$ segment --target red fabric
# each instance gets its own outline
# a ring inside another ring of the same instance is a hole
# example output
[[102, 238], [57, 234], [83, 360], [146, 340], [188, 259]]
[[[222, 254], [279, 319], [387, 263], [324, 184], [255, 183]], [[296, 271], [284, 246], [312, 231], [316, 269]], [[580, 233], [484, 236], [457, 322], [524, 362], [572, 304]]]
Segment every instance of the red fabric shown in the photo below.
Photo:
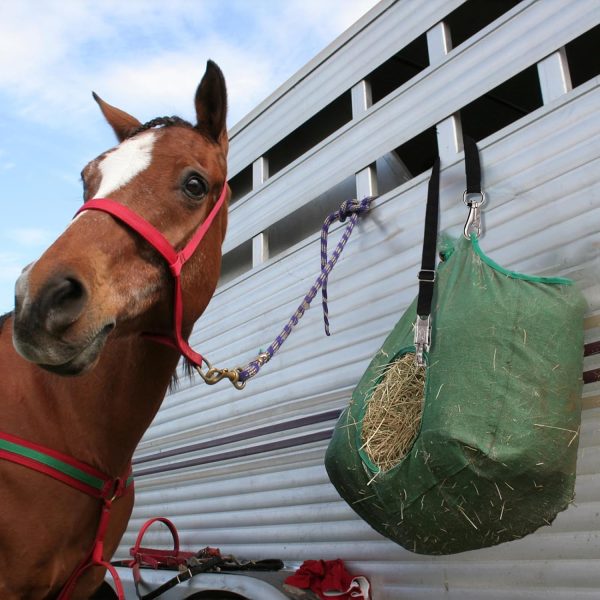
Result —
[[181, 284], [181, 271], [184, 265], [194, 253], [225, 201], [227, 194], [227, 184], [225, 183], [218, 199], [205, 220], [199, 226], [183, 249], [178, 252], [158, 230], [144, 219], [125, 206], [108, 198], [97, 198], [87, 201], [79, 210], [77, 214], [87, 210], [95, 210], [107, 213], [123, 222], [145, 239], [167, 262], [175, 280], [174, 303], [174, 341], [164, 336], [151, 334], [146, 336], [154, 340], [177, 348], [189, 361], [198, 366], [202, 365], [203, 359], [201, 355], [193, 350], [182, 336], [181, 331], [183, 316], [183, 306]]
[[362, 598], [370, 600], [364, 596], [356, 595], [356, 588], [354, 588], [354, 596], [350, 594], [350, 589], [353, 585], [354, 577], [346, 570], [344, 562], [340, 559], [326, 561], [320, 560], [306, 560], [293, 575], [285, 579], [285, 583], [302, 589], [310, 589], [322, 600], [330, 600], [334, 598], [341, 600], [354, 600]]

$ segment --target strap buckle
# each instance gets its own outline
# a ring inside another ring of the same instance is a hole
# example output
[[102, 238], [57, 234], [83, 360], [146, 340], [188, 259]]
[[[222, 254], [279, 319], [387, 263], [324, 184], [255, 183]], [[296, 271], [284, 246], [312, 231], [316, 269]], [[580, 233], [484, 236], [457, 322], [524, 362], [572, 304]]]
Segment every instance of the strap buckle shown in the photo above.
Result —
[[415, 354], [416, 364], [419, 366], [426, 366], [424, 355], [424, 352], [429, 352], [431, 341], [431, 319], [429, 314], [425, 319], [418, 315], [417, 316], [415, 326], [414, 345], [415, 343]]
[[175, 578], [177, 582], [177, 584], [184, 582], [190, 579], [194, 576], [194, 574], [188, 566], [187, 568], [179, 573]]
[[436, 279], [436, 273], [434, 269], [421, 269], [418, 274], [417, 278], [419, 282], [434, 283]]

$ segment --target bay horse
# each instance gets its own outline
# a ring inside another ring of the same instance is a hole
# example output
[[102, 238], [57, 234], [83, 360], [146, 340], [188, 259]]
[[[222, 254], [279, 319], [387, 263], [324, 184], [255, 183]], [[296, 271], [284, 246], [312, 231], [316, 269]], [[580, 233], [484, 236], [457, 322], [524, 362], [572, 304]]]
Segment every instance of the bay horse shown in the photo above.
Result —
[[[224, 78], [218, 66], [210, 60], [195, 95], [196, 125], [174, 117], [156, 119], [145, 124], [93, 94], [120, 144], [89, 163], [83, 170], [84, 209], [39, 259], [24, 269], [16, 284], [15, 310], [0, 320], [0, 429], [3, 434], [0, 458], [0, 596], [1, 600], [84, 599], [101, 598], [107, 560], [113, 555], [126, 528], [134, 501], [133, 487], [125, 484], [134, 449], [158, 410], [181, 355], [175, 344], [158, 344], [155, 337], [186, 339], [214, 293], [220, 272], [221, 246], [226, 232], [229, 191], [226, 180], [228, 142], [226, 128], [227, 97]], [[102, 196], [136, 214], [162, 235], [175, 251], [183, 247], [203, 223], [211, 223], [181, 273], [180, 331], [174, 332], [174, 283], [166, 261], [141, 235], [109, 211], [85, 209]], [[62, 482], [72, 475], [49, 472], [57, 460], [65, 470], [82, 470], [81, 481]], [[51, 465], [26, 468], [42, 447]], [[82, 493], [97, 476], [102, 494]], [[92, 548], [101, 561], [82, 567]], [[16, 446], [25, 448], [13, 461], [10, 453]], [[69, 580], [78, 568], [82, 571], [76, 581]], [[110, 518], [103, 520], [109, 502]]]

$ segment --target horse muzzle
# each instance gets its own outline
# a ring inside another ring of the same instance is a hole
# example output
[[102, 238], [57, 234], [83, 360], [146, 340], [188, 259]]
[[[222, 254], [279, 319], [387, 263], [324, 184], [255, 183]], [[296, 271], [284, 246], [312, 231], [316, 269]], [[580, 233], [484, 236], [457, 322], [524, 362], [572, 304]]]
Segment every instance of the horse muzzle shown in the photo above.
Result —
[[13, 329], [13, 344], [17, 352], [24, 358], [52, 372], [62, 375], [78, 375], [90, 369], [95, 363], [109, 334], [115, 326], [114, 321], [105, 322], [82, 331], [81, 323], [88, 303], [88, 294], [86, 286], [77, 277], [70, 273], [55, 274], [48, 279], [32, 298], [29, 287], [30, 268], [22, 273], [16, 285], [15, 300], [15, 313]]

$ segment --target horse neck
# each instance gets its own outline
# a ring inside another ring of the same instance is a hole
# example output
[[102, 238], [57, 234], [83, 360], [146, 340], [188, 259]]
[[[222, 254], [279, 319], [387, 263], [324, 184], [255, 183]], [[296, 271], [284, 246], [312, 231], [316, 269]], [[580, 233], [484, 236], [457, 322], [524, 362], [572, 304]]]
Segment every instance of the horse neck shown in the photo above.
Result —
[[55, 433], [52, 447], [65, 452], [113, 476], [120, 476], [127, 469], [136, 446], [158, 410], [178, 361], [178, 354], [173, 350], [139, 337], [130, 337], [108, 341], [98, 364], [87, 374], [72, 378], [59, 377], [43, 371], [36, 366], [29, 365], [46, 388], [46, 401], [34, 408]]

